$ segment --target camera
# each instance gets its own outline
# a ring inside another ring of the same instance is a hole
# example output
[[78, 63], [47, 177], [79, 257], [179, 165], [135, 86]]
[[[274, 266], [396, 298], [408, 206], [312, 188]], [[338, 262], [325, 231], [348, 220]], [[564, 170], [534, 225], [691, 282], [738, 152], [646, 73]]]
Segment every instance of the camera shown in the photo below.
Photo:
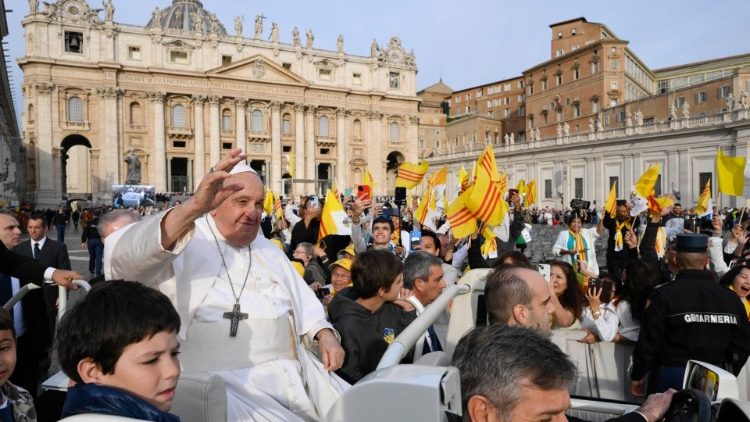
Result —
[[570, 202], [570, 208], [573, 209], [589, 209], [591, 204], [591, 202], [576, 198], [577, 199], [572, 199]]
[[326, 295], [330, 294], [330, 288], [324, 287], [320, 287], [316, 292], [316, 294], [317, 298], [322, 300]]

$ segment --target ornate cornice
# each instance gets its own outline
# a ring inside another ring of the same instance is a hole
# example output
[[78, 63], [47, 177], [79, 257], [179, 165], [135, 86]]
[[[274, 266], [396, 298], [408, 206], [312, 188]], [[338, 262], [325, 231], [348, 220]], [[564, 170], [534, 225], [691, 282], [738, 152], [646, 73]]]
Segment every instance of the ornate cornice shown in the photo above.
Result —
[[118, 98], [122, 96], [123, 90], [119, 88], [110, 87], [106, 88], [96, 88], [96, 94], [102, 98]]
[[191, 99], [191, 101], [193, 104], [202, 106], [207, 100], [207, 96], [205, 95], [193, 95]]
[[51, 94], [54, 90], [55, 88], [55, 84], [53, 83], [38, 83], [34, 85], [34, 86], [38, 93], [43, 95], [47, 95]]
[[158, 91], [154, 91], [152, 92], [147, 92], [146, 95], [147, 99], [152, 102], [162, 102], [164, 101], [166, 97], [166, 93], [164, 92]]
[[210, 95], [212, 96], [208, 96], [208, 103], [212, 106], [216, 105], [217, 107], [220, 103], [221, 99], [221, 97], [214, 95]]

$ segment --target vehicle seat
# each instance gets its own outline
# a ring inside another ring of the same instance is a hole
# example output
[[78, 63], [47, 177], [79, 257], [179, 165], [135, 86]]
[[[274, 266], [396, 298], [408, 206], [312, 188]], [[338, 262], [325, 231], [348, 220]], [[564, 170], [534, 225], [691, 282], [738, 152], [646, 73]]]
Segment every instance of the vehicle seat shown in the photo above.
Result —
[[227, 418], [227, 396], [225, 383], [219, 376], [205, 372], [189, 373], [183, 372], [180, 377], [175, 395], [171, 412], [180, 417], [182, 422], [225, 422]]
[[424, 355], [417, 359], [418, 360], [412, 363], [416, 365], [433, 366], [450, 366], [450, 358], [445, 352], [439, 351], [431, 352]]

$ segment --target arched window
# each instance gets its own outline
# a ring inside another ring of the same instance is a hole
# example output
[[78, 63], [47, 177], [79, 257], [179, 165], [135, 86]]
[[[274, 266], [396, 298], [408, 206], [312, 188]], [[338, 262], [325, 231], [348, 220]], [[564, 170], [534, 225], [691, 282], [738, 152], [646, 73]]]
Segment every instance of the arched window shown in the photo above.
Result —
[[391, 142], [398, 142], [400, 139], [400, 128], [398, 123], [394, 122], [393, 121], [390, 125], [390, 138]]
[[79, 97], [75, 96], [68, 99], [68, 105], [67, 109], [68, 121], [73, 122], [82, 123], [84, 122], [83, 111], [83, 100]]
[[136, 126], [141, 126], [141, 119], [142, 115], [140, 103], [136, 102], [132, 102], [129, 107], [129, 116], [131, 125]]
[[232, 131], [232, 121], [231, 110], [225, 108], [222, 112], [222, 119], [221, 124], [222, 132], [227, 133], [233, 132]]
[[285, 135], [290, 135], [291, 133], [291, 116], [288, 114], [284, 114], [282, 120], [282, 134]]
[[358, 120], [354, 120], [353, 125], [353, 133], [354, 139], [361, 140], [362, 138], [362, 128], [361, 121], [357, 119]]
[[177, 128], [186, 128], [186, 111], [184, 105], [178, 104], [172, 107], [172, 127]]
[[252, 113], [252, 131], [255, 132], [262, 132], [263, 130], [263, 115], [261, 111], [259, 110], [254, 110]]
[[325, 138], [329, 137], [329, 120], [327, 116], [321, 116], [319, 120], [319, 136]]

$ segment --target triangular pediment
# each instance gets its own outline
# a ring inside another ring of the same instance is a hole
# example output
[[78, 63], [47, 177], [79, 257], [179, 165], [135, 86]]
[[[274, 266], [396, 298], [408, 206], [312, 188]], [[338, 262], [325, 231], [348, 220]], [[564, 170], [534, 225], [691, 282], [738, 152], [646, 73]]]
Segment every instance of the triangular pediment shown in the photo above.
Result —
[[249, 80], [296, 85], [309, 85], [308, 81], [263, 56], [258, 54], [228, 65], [213, 69], [207, 72], [207, 76], [214, 76], [245, 80]]

